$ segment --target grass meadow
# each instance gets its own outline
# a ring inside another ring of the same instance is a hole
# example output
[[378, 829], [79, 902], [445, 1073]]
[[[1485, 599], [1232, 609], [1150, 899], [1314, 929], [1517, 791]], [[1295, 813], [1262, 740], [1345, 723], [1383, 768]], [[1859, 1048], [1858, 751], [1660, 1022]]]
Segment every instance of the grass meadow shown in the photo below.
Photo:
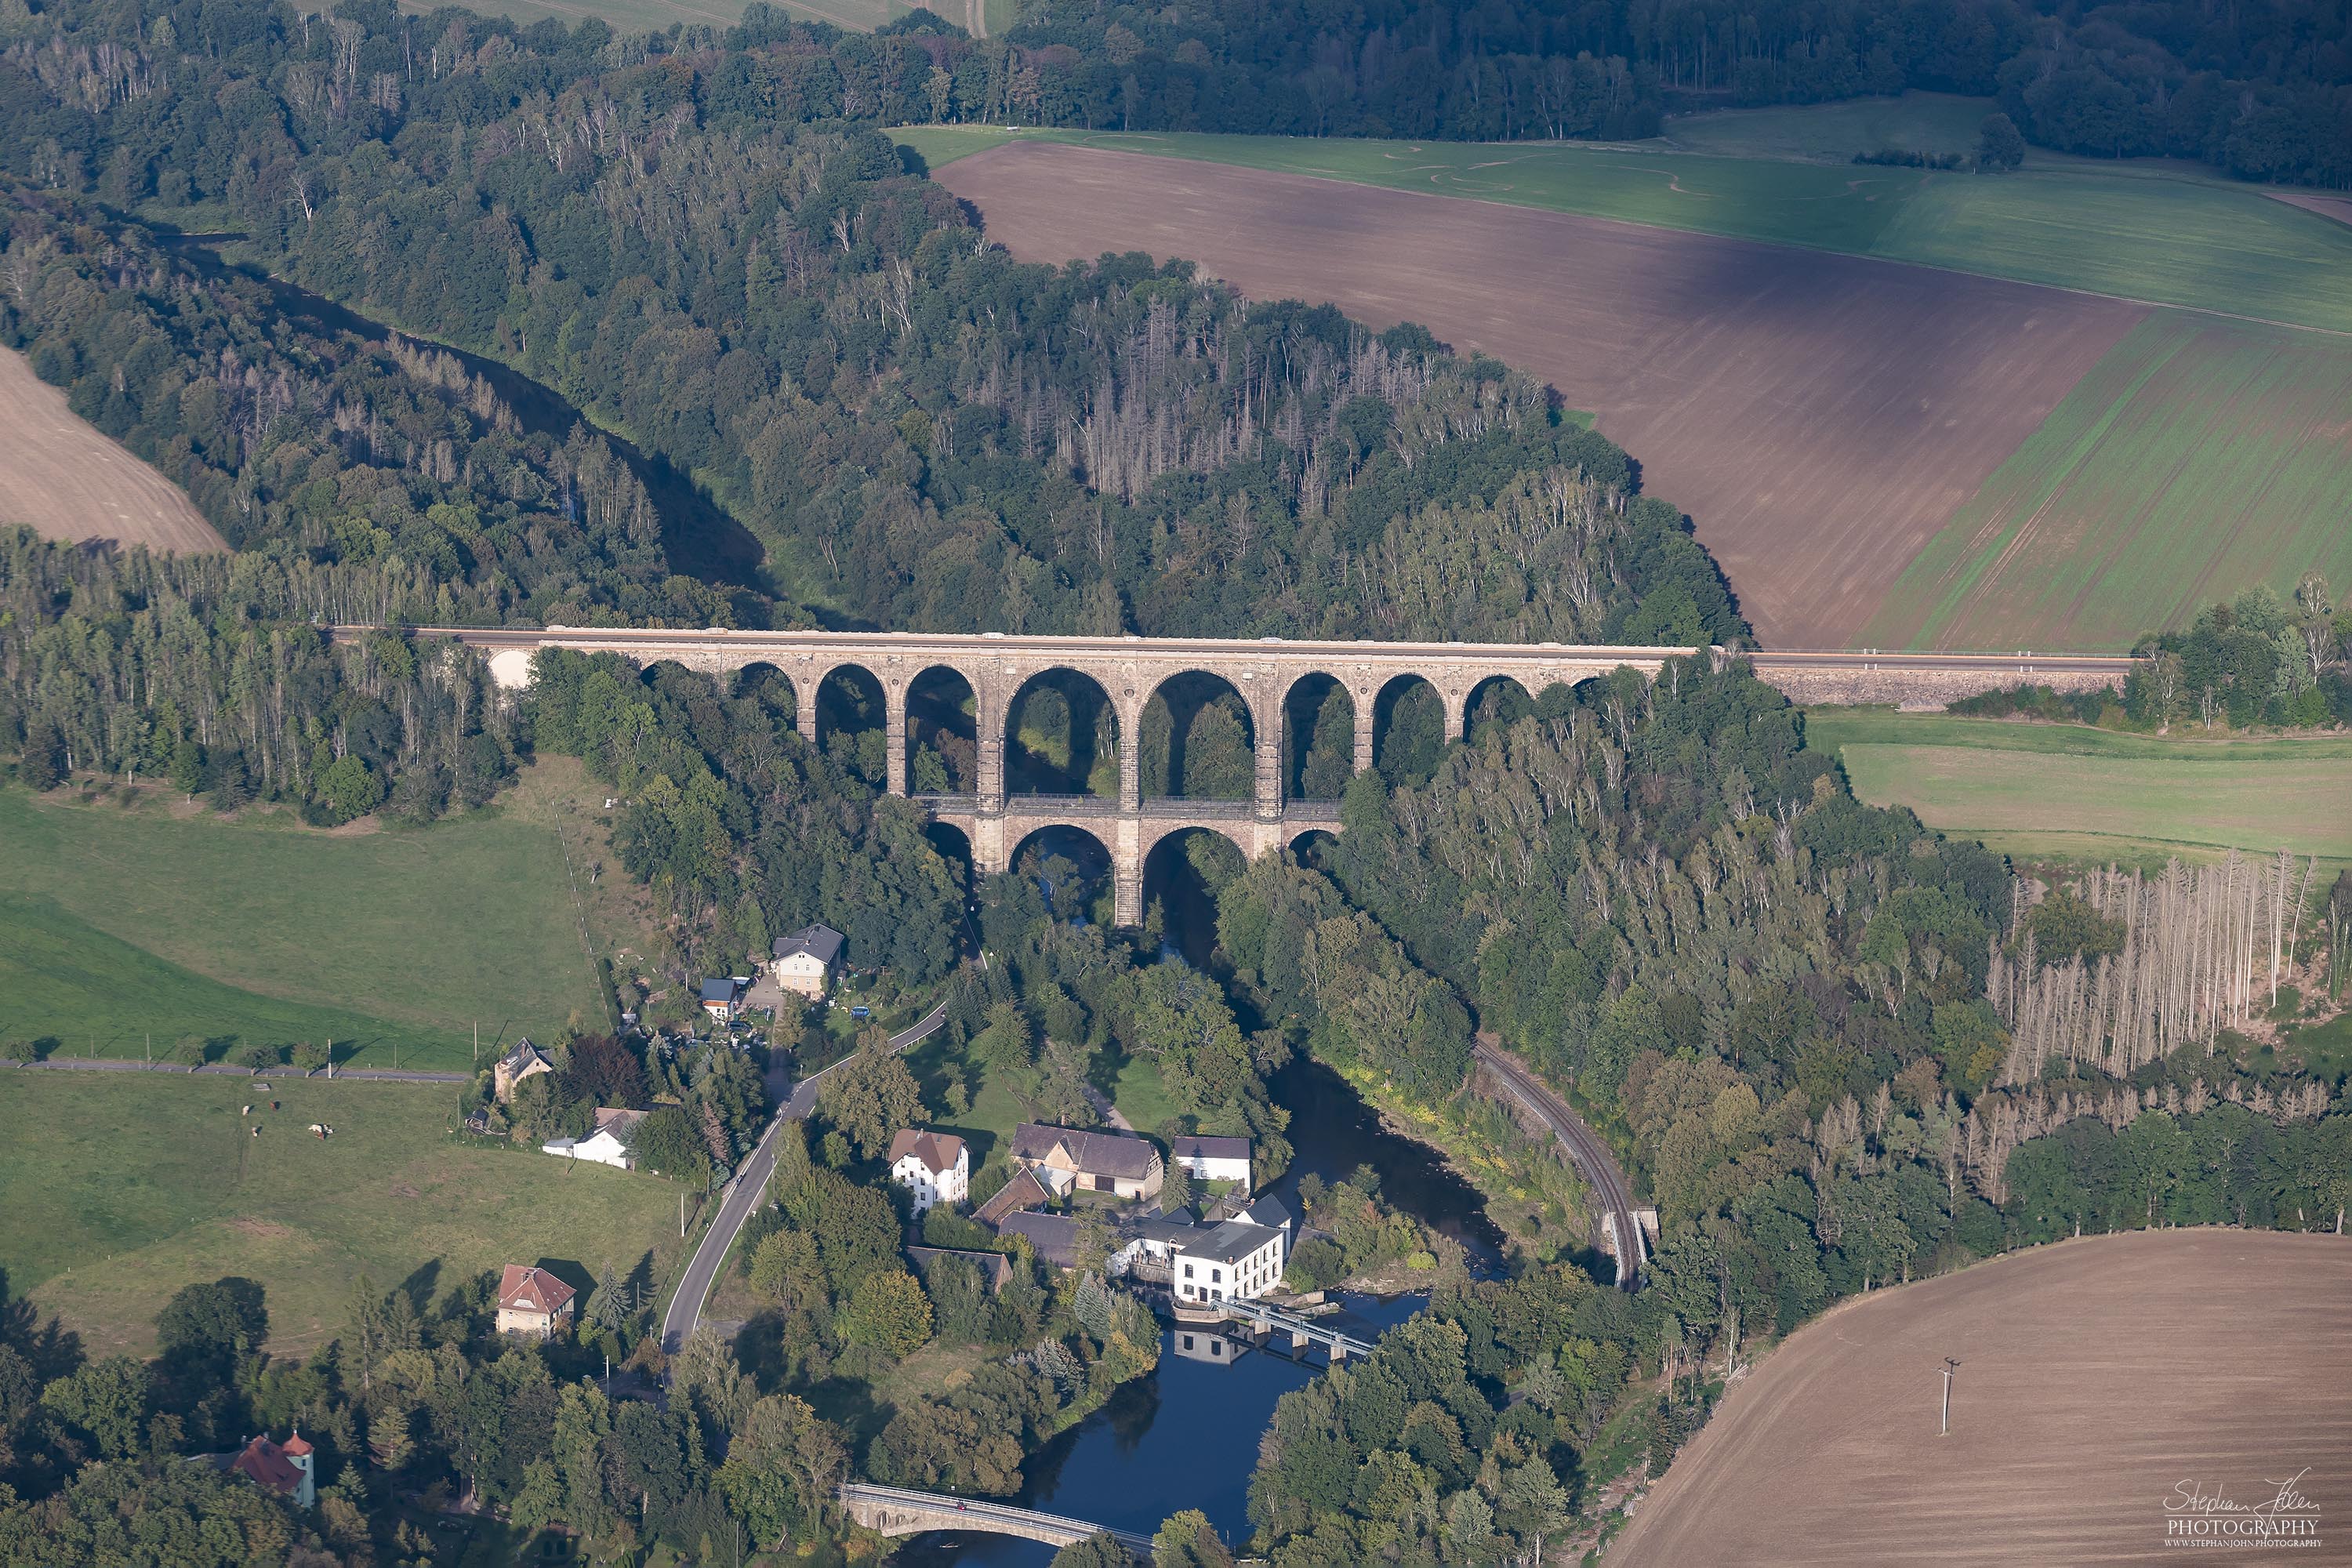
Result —
[[2352, 811], [2347, 811], [2347, 779], [2352, 777], [2352, 736], [2207, 739], [2200, 731], [2162, 737], [2126, 734], [2078, 726], [1901, 713], [1884, 709], [1812, 709], [1805, 716], [1808, 745], [1838, 753], [1857, 796], [1877, 805], [1908, 805], [1928, 826], [2022, 858], [2067, 858], [2125, 864], [2158, 864], [2168, 857], [2212, 858], [2232, 849], [2263, 856], [2282, 847], [2333, 864], [2352, 863]]
[[333, 1039], [346, 1065], [389, 1066], [396, 1040], [401, 1067], [465, 1068], [472, 1060], [472, 1026], [478, 1020], [483, 1046], [604, 1017], [599, 982], [583, 950], [555, 827], [531, 806], [530, 781], [499, 807], [420, 830], [324, 833], [300, 828], [280, 815], [254, 813], [234, 820], [181, 810], [166, 793], [131, 806], [0, 788], [0, 1040], [56, 1040], [61, 1055], [142, 1056], [151, 1032], [160, 1051], [185, 1033], [215, 1040], [215, 1058], [240, 1044]]
[[[151, 1351], [152, 1316], [181, 1286], [238, 1273], [267, 1289], [274, 1352], [306, 1352], [339, 1332], [356, 1275], [436, 1293], [503, 1262], [549, 1263], [572, 1280], [631, 1270], [651, 1252], [658, 1271], [677, 1247], [677, 1187], [658, 1178], [449, 1138], [457, 1100], [451, 1086], [273, 1078], [266, 1094], [252, 1080], [212, 1076], [21, 1070], [1, 1079], [10, 1134], [0, 1145], [0, 1248], [11, 1288], [82, 1334], [91, 1355]], [[314, 1121], [335, 1129], [325, 1141], [306, 1132]]]
[[[941, 127], [893, 132], [934, 167], [1015, 138], [1060, 141], [1518, 205], [1653, 226], [1860, 255], [2351, 333], [2352, 227], [2269, 198], [2255, 187], [2221, 183], [2166, 166], [2109, 165], [2072, 159], [2001, 177], [1675, 150], [1666, 144], [1463, 143]], [[1718, 130], [1714, 145], [1738, 145], [1739, 137]]]
[[2204, 605], [2261, 580], [2285, 595], [2306, 571], [2320, 570], [2335, 583], [2352, 583], [2352, 529], [2346, 526], [2344, 498], [2352, 495], [2352, 348], [2302, 333], [2158, 311], [2116, 345], [1960, 510], [1908, 568], [1859, 640], [1865, 646], [1966, 648], [2059, 647], [2122, 653], [2151, 628], [2185, 624]]

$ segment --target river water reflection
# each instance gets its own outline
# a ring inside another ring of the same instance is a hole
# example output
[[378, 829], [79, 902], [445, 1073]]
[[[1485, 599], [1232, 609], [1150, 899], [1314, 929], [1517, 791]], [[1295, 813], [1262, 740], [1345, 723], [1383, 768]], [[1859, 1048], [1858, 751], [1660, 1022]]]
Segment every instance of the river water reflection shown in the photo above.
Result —
[[[1149, 1535], [1174, 1511], [1195, 1507], [1236, 1547], [1250, 1535], [1245, 1502], [1260, 1439], [1279, 1397], [1320, 1374], [1322, 1357], [1297, 1363], [1279, 1352], [1252, 1352], [1223, 1364], [1180, 1357], [1171, 1332], [1163, 1335], [1162, 1360], [1154, 1374], [1122, 1387], [1107, 1406], [1031, 1458], [1018, 1500], [1028, 1507]], [[1309, 1173], [1338, 1182], [1363, 1164], [1378, 1173], [1387, 1200], [1465, 1246], [1474, 1268], [1493, 1268], [1504, 1239], [1486, 1217], [1479, 1194], [1424, 1146], [1389, 1131], [1350, 1087], [1328, 1067], [1301, 1057], [1275, 1075], [1268, 1087], [1292, 1115], [1293, 1165], [1272, 1190], [1293, 1206], [1299, 1177]], [[921, 1538], [898, 1551], [899, 1563], [966, 1568], [1045, 1568], [1055, 1549], [1016, 1538], [944, 1531]], [[1351, 1294], [1339, 1297], [1344, 1313], [1330, 1321], [1367, 1339], [1398, 1324], [1426, 1304], [1425, 1293], [1386, 1300]]]
[[[1231, 1544], [1239, 1547], [1250, 1534], [1245, 1501], [1260, 1438], [1281, 1395], [1311, 1381], [1323, 1367], [1319, 1351], [1308, 1363], [1294, 1363], [1279, 1352], [1253, 1351], [1224, 1365], [1177, 1356], [1171, 1332], [1163, 1335], [1162, 1358], [1155, 1373], [1123, 1386], [1107, 1406], [1031, 1458], [1018, 1501], [1028, 1507], [1149, 1535], [1174, 1511], [1198, 1507]], [[1045, 1568], [1055, 1553], [1052, 1547], [1013, 1537], [940, 1531], [899, 1550], [898, 1563], [969, 1568]], [[1340, 1298], [1346, 1311], [1326, 1321], [1366, 1338], [1401, 1322], [1426, 1302], [1421, 1294], [1385, 1300], [1351, 1295]]]

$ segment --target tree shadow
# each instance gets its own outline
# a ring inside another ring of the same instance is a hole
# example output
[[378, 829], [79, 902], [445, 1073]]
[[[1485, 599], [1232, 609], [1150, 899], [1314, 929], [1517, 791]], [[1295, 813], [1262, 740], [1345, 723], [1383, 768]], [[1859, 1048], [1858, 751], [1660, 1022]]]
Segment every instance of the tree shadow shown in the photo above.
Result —
[[442, 1269], [441, 1261], [436, 1258], [424, 1261], [395, 1287], [395, 1292], [406, 1296], [421, 1319], [427, 1314]]

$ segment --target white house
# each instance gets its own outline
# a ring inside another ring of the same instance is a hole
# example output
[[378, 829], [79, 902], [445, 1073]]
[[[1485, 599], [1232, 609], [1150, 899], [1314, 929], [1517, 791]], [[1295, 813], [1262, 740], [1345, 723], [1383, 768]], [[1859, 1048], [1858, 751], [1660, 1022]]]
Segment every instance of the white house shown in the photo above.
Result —
[[1187, 1135], [1170, 1139], [1171, 1160], [1196, 1181], [1234, 1183], [1245, 1194], [1252, 1188], [1252, 1142], [1244, 1137]]
[[646, 1112], [623, 1109], [598, 1108], [593, 1131], [584, 1138], [559, 1138], [541, 1145], [544, 1152], [605, 1164], [625, 1170], [633, 1168], [634, 1161], [627, 1145], [627, 1138], [636, 1123], [643, 1120]]
[[820, 923], [775, 939], [772, 945], [772, 965], [780, 987], [813, 999], [824, 996], [831, 969], [839, 959], [845, 942], [843, 934]]
[[893, 1179], [912, 1194], [914, 1212], [919, 1215], [936, 1205], [961, 1203], [969, 1197], [969, 1155], [963, 1141], [956, 1135], [908, 1128], [897, 1133], [887, 1156]]

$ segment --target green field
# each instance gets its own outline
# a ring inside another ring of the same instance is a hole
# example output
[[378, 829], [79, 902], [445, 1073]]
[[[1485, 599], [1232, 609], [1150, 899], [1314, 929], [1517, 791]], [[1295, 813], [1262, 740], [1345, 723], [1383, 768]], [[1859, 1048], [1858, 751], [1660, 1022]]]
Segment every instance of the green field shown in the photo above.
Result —
[[[183, 1285], [238, 1273], [266, 1287], [277, 1352], [310, 1350], [340, 1331], [355, 1277], [364, 1271], [384, 1290], [408, 1283], [437, 1292], [502, 1262], [550, 1263], [572, 1280], [633, 1269], [651, 1251], [658, 1279], [677, 1246], [677, 1186], [655, 1177], [449, 1139], [457, 1101], [449, 1086], [274, 1078], [266, 1095], [251, 1080], [219, 1077], [19, 1070], [0, 1079], [10, 1135], [0, 1145], [0, 1252], [11, 1286], [81, 1333], [91, 1354], [151, 1350], [152, 1315]], [[316, 1121], [335, 1130], [323, 1141], [305, 1131]]]
[[554, 829], [506, 805], [421, 830], [331, 834], [302, 829], [272, 814], [235, 820], [177, 814], [153, 801], [134, 809], [0, 790], [0, 1040], [55, 1039], [65, 1055], [142, 1056], [150, 1032], [162, 1048], [184, 1033], [219, 1039], [215, 1057], [236, 1044], [335, 1039], [339, 1060], [388, 1066], [397, 1039], [402, 1067], [466, 1068], [477, 1021], [485, 1045], [603, 1017], [599, 984], [582, 945]]
[[[1890, 150], [1971, 156], [1977, 146], [1982, 120], [1997, 107], [1990, 99], [1915, 91], [1894, 97], [1867, 98], [1819, 105], [1712, 110], [1672, 117], [1651, 144], [1679, 151], [1727, 156], [1848, 164], [1855, 154]], [[2048, 156], [2037, 149], [2029, 156], [2031, 164], [2045, 162]]]
[[2352, 861], [2352, 736], [2212, 740], [2197, 731], [2166, 737], [2122, 734], [2091, 728], [1855, 709], [1815, 709], [1805, 715], [1808, 745], [1838, 752], [1856, 795], [1871, 804], [1908, 805], [1927, 826], [2021, 858], [2062, 858], [2133, 863], [2214, 856], [2231, 848], [2263, 855], [2282, 847], [2330, 863]]
[[1346, 180], [1908, 262], [2339, 331], [2352, 331], [2352, 227], [2268, 198], [2256, 188], [2146, 166], [2111, 168], [2078, 159], [2001, 177], [1678, 152], [1662, 145], [1496, 144], [946, 128], [894, 131], [934, 167], [1013, 139], [1058, 141]]
[[2059, 646], [2086, 651], [2127, 651], [2149, 629], [2188, 623], [2201, 606], [2262, 580], [2286, 596], [2306, 571], [2318, 570], [2336, 583], [2352, 582], [2352, 536], [2344, 504], [2352, 494], [2352, 350], [2304, 333], [2159, 311], [2112, 349], [1915, 560], [1858, 640], [1864, 646], [1969, 648]]

